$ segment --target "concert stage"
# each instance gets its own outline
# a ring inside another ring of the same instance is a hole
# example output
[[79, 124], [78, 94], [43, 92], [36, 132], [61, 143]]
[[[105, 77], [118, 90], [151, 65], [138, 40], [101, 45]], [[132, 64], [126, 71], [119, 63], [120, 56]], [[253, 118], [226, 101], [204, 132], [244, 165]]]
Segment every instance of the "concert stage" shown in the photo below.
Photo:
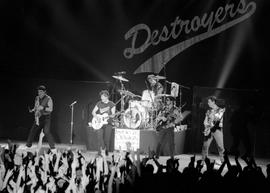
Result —
[[[82, 153], [88, 162], [89, 161], [95, 158], [97, 151], [88, 151], [85, 145], [78, 145], [60, 144], [56, 144], [56, 146], [57, 150], [62, 152], [63, 151], [67, 149], [71, 149], [73, 150], [80, 149]], [[188, 166], [190, 159], [194, 154], [179, 154], [174, 157], [179, 160], [179, 171], [181, 171], [182, 172], [184, 168]], [[255, 160], [257, 164], [257, 165], [261, 167], [264, 174], [266, 177], [266, 165], [270, 163], [270, 159], [262, 158], [256, 158], [255, 156]], [[169, 156], [160, 156], [158, 160], [160, 164], [164, 165], [166, 164], [166, 160], [169, 159]], [[41, 152], [48, 151], [49, 147], [48, 143], [44, 143], [41, 148]], [[218, 159], [218, 155], [216, 155], [210, 154], [209, 156], [210, 160], [214, 160]], [[234, 157], [230, 156], [229, 155], [229, 159], [231, 163], [231, 164], [235, 164], [235, 162]], [[241, 163], [242, 168], [246, 166], [245, 162], [241, 159], [239, 159], [240, 165]], [[197, 160], [201, 159], [201, 155], [195, 153], [195, 160]], [[228, 170], [226, 166], [225, 165], [225, 167], [222, 174], [223, 176]], [[34, 152], [37, 144], [35, 142], [33, 145], [32, 151]], [[148, 154], [141, 154], [140, 159], [144, 158]], [[6, 143], [0, 143], [0, 147], [6, 146]], [[25, 152], [25, 150], [19, 150], [16, 152], [21, 153]], [[206, 166], [202, 167], [202, 172], [206, 170]], [[25, 144], [25, 143], [17, 142], [19, 143], [15, 143], [19, 145]], [[215, 169], [217, 169], [220, 167], [217, 165], [215, 165]], [[113, 152], [109, 152], [109, 157], [111, 157], [112, 153]], [[150, 164], [154, 164], [153, 161], [149, 161]], [[155, 164], [154, 167], [156, 169]]]

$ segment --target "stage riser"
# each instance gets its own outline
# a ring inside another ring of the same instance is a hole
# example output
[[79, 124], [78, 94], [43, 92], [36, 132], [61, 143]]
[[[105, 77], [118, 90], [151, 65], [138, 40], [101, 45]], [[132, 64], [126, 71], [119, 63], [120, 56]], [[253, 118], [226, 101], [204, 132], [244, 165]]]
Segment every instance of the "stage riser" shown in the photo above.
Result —
[[[147, 154], [149, 149], [153, 151], [154, 150], [155, 152], [158, 142], [158, 132], [151, 130], [140, 130], [140, 150], [143, 154]], [[86, 143], [87, 150], [92, 151], [96, 151], [98, 150], [97, 131], [94, 130], [90, 128], [88, 129], [87, 130], [87, 145]], [[175, 155], [179, 155], [184, 153], [185, 135], [185, 131], [181, 131], [183, 132], [175, 132], [175, 138], [174, 136], [175, 146]], [[114, 151], [114, 145], [115, 129], [112, 129], [111, 143], [110, 144], [109, 151]], [[168, 143], [164, 149], [163, 155], [168, 157], [169, 153]]]

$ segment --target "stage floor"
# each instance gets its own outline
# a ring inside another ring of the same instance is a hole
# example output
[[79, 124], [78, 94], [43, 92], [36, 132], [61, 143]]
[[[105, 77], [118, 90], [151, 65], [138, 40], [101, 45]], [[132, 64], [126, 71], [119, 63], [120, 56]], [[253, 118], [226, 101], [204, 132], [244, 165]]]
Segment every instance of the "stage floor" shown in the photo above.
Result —
[[[95, 151], [88, 151], [85, 145], [80, 145], [60, 144], [56, 144], [56, 146], [57, 150], [62, 151], [63, 151], [67, 149], [76, 150], [76, 149], [80, 150], [86, 159], [87, 160], [91, 160], [96, 156], [97, 152]], [[188, 166], [191, 157], [195, 155], [195, 159], [196, 161], [202, 158], [200, 154], [182, 154], [180, 155], [176, 155], [175, 158], [179, 159], [179, 171], [181, 171], [182, 172], [184, 168]], [[261, 167], [264, 174], [266, 177], [266, 168], [267, 164], [270, 164], [270, 158], [259, 158], [255, 157], [256, 164]], [[169, 156], [160, 156], [158, 160], [160, 164], [165, 165], [166, 165], [166, 160], [169, 159]], [[43, 151], [47, 151], [49, 149], [49, 145], [46, 143], [42, 145], [41, 152]], [[218, 160], [218, 156], [216, 155], [209, 155], [210, 160]], [[229, 161], [230, 159], [231, 164], [235, 164], [235, 161], [233, 156], [229, 156]], [[241, 159], [239, 159], [240, 165], [241, 163], [242, 168], [246, 166], [246, 163]], [[37, 145], [35, 142], [30, 150], [34, 152]], [[225, 165], [222, 175], [224, 175], [227, 171], [228, 170], [226, 166]], [[6, 147], [8, 145], [5, 143], [0, 143], [1, 148], [2, 147]], [[13, 142], [19, 145], [25, 145], [25, 143], [21, 142]], [[17, 152], [20, 153], [18, 154], [25, 152], [25, 150], [21, 150], [19, 148]], [[202, 167], [202, 171], [206, 171], [206, 166]], [[141, 159], [148, 155], [141, 155]], [[109, 152], [109, 157], [111, 157], [112, 153], [113, 152]], [[215, 168], [217, 169], [220, 167], [217, 165], [215, 165]], [[152, 162], [150, 161], [150, 163], [154, 163]]]

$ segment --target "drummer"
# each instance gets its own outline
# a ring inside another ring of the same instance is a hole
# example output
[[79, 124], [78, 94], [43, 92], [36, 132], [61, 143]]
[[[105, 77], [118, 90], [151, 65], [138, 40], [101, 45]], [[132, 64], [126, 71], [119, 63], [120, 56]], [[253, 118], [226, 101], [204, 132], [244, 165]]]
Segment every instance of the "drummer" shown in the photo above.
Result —
[[164, 92], [164, 90], [163, 86], [159, 81], [158, 83], [159, 79], [157, 79], [155, 75], [151, 74], [149, 75], [148, 75], [147, 79], [150, 85], [151, 90], [154, 92], [155, 96], [161, 94], [165, 93]]
[[[163, 85], [159, 82], [158, 83], [159, 79], [156, 75], [151, 74], [149, 75], [148, 75], [147, 79], [150, 85], [150, 88], [154, 94], [154, 96], [158, 96], [159, 95], [164, 94], [165, 89], [164, 89]], [[162, 98], [158, 97], [155, 97], [154, 100], [154, 107], [155, 107], [158, 112], [163, 106]]]

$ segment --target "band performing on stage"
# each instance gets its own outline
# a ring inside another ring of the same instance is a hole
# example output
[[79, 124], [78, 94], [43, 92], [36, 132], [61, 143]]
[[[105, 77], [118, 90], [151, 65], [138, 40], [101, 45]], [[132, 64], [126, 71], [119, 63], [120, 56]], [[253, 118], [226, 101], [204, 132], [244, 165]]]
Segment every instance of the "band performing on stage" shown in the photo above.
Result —
[[[162, 154], [166, 145], [169, 144], [169, 155], [172, 159], [175, 154], [175, 143], [174, 138], [175, 132], [183, 131], [187, 129], [187, 125], [182, 123], [191, 112], [182, 110], [183, 106], [181, 96], [181, 88], [189, 88], [167, 80], [165, 76], [150, 74], [145, 82], [146, 89], [143, 90], [141, 95], [137, 95], [126, 89], [124, 84], [130, 81], [127, 78], [123, 77], [123, 73], [115, 73], [112, 77], [120, 83], [121, 87], [118, 91], [121, 96], [119, 100], [115, 102], [110, 100], [110, 94], [108, 90], [101, 90], [99, 94], [100, 99], [96, 104], [91, 111], [92, 118], [88, 123], [88, 127], [92, 128], [97, 133], [98, 152], [106, 150], [106, 152], [114, 150], [114, 143], [113, 129], [118, 128], [134, 130], [147, 130], [156, 131], [158, 138], [158, 142], [155, 150], [155, 154], [157, 158]], [[33, 109], [29, 109], [29, 112], [34, 112], [34, 123], [30, 131], [25, 148], [30, 148], [36, 134], [43, 129], [52, 151], [56, 150], [53, 138], [50, 131], [51, 115], [53, 108], [52, 98], [47, 95], [45, 86], [42, 85], [37, 88], [38, 94], [35, 100], [35, 105]], [[216, 103], [217, 99], [214, 95], [208, 98], [209, 111], [207, 110], [203, 124], [205, 129], [202, 133], [204, 138], [202, 149], [202, 158], [208, 157], [208, 150], [213, 138], [216, 140], [221, 162], [223, 161], [223, 155], [224, 151], [222, 127], [223, 127], [223, 115], [226, 108], [220, 108]], [[115, 108], [118, 103], [121, 105], [120, 109]]]

